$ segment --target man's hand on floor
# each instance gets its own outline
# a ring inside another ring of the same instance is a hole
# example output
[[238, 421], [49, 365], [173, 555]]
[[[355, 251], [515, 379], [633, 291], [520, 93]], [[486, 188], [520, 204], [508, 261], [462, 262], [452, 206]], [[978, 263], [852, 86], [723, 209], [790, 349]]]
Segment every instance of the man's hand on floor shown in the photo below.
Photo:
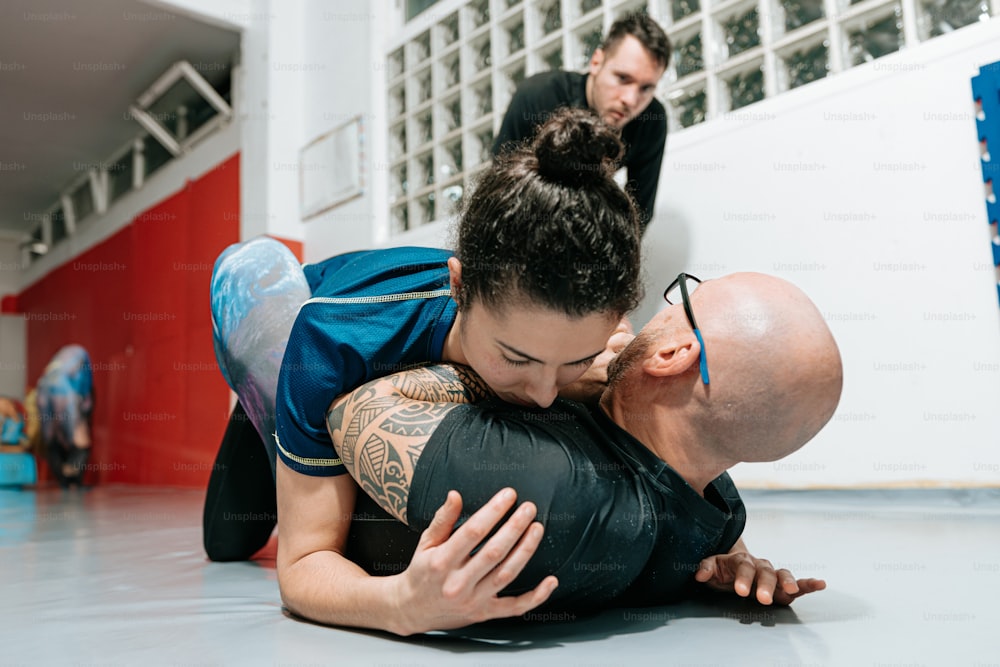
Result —
[[781, 605], [790, 605], [797, 597], [825, 589], [826, 583], [823, 579], [810, 578], [796, 579], [788, 569], [775, 569], [768, 560], [757, 558], [744, 551], [738, 551], [725, 554], [714, 555], [702, 561], [695, 575], [695, 580], [715, 590], [726, 592], [733, 592], [742, 597], [747, 597], [754, 593], [757, 601], [764, 605], [776, 604]]

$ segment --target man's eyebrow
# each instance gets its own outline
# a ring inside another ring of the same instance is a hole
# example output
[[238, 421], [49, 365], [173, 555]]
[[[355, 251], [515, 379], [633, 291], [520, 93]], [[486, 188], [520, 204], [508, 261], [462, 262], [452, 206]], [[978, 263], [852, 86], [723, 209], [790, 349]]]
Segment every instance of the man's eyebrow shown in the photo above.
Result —
[[639, 82], [645, 85], [658, 85], [659, 79], [652, 81], [642, 81], [628, 69], [617, 69], [613, 68], [612, 71], [616, 76], [621, 76], [629, 79], [633, 81]]
[[[506, 350], [516, 355], [523, 357], [527, 360], [539, 363], [546, 363], [540, 360], [522, 352], [511, 346], [497, 339], [496, 343]], [[604, 350], [601, 350], [575, 361], [567, 362], [561, 365], [572, 365], [582, 363], [598, 356]]]

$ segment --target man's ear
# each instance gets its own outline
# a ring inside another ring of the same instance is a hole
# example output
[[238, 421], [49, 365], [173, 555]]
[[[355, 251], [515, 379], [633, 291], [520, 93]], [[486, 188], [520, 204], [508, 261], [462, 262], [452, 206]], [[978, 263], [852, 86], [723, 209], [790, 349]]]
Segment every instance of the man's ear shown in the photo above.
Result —
[[693, 334], [662, 342], [656, 349], [654, 354], [643, 361], [643, 371], [654, 377], [664, 377], [683, 374], [693, 367], [698, 367], [701, 348], [697, 338]]
[[602, 66], [605, 55], [603, 48], [596, 48], [591, 57], [589, 64], [589, 72], [591, 76], [596, 75]]
[[461, 262], [453, 256], [448, 259], [447, 264], [449, 272], [449, 281], [452, 297], [457, 303], [460, 301], [460, 296], [462, 284], [462, 267]]

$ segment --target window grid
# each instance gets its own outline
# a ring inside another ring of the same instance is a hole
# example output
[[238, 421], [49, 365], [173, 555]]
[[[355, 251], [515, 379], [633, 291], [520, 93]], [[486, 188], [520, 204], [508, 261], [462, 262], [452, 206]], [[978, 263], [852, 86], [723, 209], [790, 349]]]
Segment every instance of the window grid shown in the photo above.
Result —
[[[143, 127], [134, 140], [116, 150], [108, 160], [84, 164], [82, 173], [66, 187], [55, 202], [39, 215], [39, 220], [21, 246], [23, 263], [28, 264], [45, 255], [51, 247], [73, 236], [82, 224], [89, 224], [107, 212], [109, 204], [140, 188], [154, 172], [230, 120], [232, 116], [231, 72], [214, 86], [207, 82], [187, 61], [178, 61], [153, 84], [128, 111], [128, 115]], [[150, 122], [161, 132], [161, 137], [151, 134]], [[174, 147], [167, 148], [164, 141]]]
[[729, 113], [746, 113], [751, 104], [873, 60], [992, 15], [1000, 15], [1000, 0], [466, 0], [443, 0], [406, 25], [387, 50], [390, 130], [390, 217], [394, 234], [449, 216], [482, 169], [489, 163], [492, 140], [519, 80], [553, 68], [584, 70], [596, 43], [613, 21], [628, 11], [646, 11], [663, 26], [676, 50], [656, 95], [666, 105], [671, 133]]

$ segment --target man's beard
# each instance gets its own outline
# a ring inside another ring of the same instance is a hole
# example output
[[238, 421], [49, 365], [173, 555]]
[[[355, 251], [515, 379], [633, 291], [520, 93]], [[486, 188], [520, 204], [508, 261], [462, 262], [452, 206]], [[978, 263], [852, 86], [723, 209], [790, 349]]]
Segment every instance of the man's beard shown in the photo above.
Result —
[[609, 387], [613, 385], [629, 372], [631, 367], [645, 357], [646, 353], [652, 343], [653, 333], [646, 331], [642, 331], [613, 359], [608, 364], [607, 370]]

